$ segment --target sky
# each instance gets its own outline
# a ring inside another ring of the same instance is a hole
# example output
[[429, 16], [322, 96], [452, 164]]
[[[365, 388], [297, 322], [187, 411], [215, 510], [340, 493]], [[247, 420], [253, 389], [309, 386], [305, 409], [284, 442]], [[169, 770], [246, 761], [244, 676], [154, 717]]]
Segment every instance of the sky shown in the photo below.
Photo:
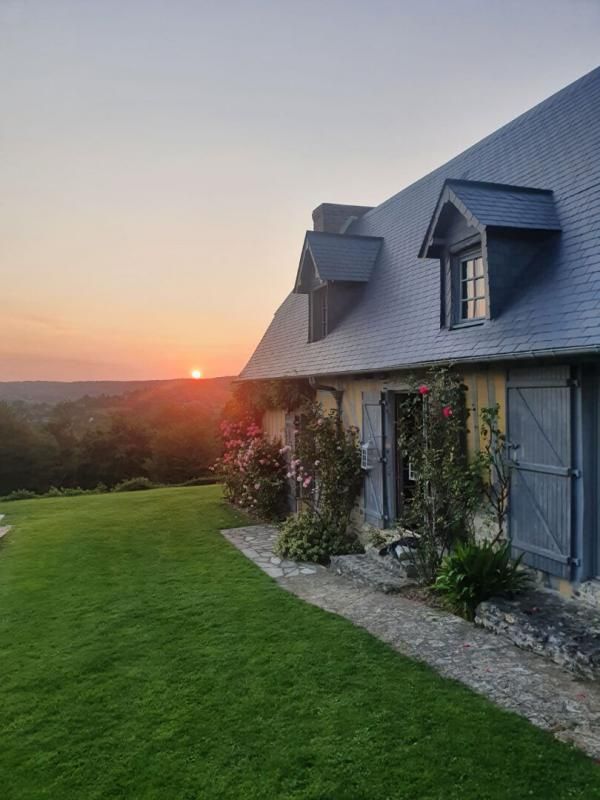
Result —
[[600, 63], [600, 0], [280, 0], [0, 0], [0, 380], [115, 380], [183, 377], [196, 368], [207, 377], [239, 373], [294, 280], [304, 233], [311, 225], [311, 210], [323, 201], [376, 205]]

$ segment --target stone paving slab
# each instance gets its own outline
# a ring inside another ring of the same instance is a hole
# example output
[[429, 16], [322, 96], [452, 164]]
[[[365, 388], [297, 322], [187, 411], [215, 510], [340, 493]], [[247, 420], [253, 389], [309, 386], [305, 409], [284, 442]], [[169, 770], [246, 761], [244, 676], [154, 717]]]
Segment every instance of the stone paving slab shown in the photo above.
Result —
[[315, 575], [320, 568], [312, 564], [282, 559], [275, 555], [274, 548], [278, 533], [278, 529], [272, 526], [251, 526], [224, 530], [221, 533], [246, 556], [273, 578], [285, 578], [303, 575]]
[[337, 574], [341, 575], [361, 584], [366, 585], [378, 591], [385, 593], [401, 592], [415, 585], [415, 581], [403, 575], [398, 571], [394, 572], [379, 563], [373, 558], [365, 554], [354, 554], [350, 555], [332, 556], [330, 566], [330, 570]]
[[397, 595], [386, 595], [356, 584], [323, 568], [307, 565], [284, 566], [271, 564], [272, 548], [278, 530], [266, 525], [222, 531], [224, 535], [241, 550], [252, 550], [257, 556], [248, 556], [269, 573], [268, 566], [276, 566], [284, 573], [272, 575], [281, 586], [307, 602], [344, 617], [390, 645], [400, 653], [427, 663], [444, 676], [458, 680], [502, 707], [524, 716], [537, 726], [550, 732], [558, 739], [574, 744], [596, 759], [600, 759], [600, 686], [577, 679], [554, 664], [532, 653], [521, 650], [503, 637], [477, 627], [456, 616]]

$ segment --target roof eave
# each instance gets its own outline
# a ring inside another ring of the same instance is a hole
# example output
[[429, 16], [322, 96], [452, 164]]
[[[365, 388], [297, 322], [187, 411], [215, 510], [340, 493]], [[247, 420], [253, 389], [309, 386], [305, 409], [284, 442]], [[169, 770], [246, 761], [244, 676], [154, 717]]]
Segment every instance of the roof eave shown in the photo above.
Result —
[[523, 361], [538, 359], [586, 356], [600, 355], [600, 344], [581, 347], [539, 349], [523, 352], [508, 352], [489, 355], [468, 356], [449, 359], [436, 359], [372, 367], [368, 369], [335, 371], [329, 370], [301, 372], [289, 374], [258, 377], [244, 377], [241, 372], [236, 381], [280, 380], [305, 379], [312, 377], [335, 376], [341, 377], [358, 376], [391, 372], [416, 370], [444, 364], [474, 364], [494, 362]]

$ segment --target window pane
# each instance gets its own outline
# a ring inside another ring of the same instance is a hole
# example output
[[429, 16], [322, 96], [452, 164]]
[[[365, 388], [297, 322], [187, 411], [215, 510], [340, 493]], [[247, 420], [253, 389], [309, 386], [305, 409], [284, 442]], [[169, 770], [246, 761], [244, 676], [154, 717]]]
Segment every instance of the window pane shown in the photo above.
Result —
[[473, 255], [469, 257], [458, 258], [453, 264], [454, 297], [459, 301], [458, 307], [454, 312], [455, 321], [469, 321], [485, 319], [487, 308], [486, 285], [483, 259], [482, 255]]
[[462, 305], [463, 310], [463, 314], [462, 318], [470, 320], [474, 318], [475, 312], [475, 305], [476, 301], [470, 299], [463, 302]]

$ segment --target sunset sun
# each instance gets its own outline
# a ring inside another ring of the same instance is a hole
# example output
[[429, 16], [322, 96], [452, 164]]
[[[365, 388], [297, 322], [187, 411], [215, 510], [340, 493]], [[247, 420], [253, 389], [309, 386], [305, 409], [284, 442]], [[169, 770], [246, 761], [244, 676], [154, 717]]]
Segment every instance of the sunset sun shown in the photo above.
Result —
[[193, 379], [198, 380], [202, 378], [202, 371], [198, 369], [192, 369], [190, 374]]

